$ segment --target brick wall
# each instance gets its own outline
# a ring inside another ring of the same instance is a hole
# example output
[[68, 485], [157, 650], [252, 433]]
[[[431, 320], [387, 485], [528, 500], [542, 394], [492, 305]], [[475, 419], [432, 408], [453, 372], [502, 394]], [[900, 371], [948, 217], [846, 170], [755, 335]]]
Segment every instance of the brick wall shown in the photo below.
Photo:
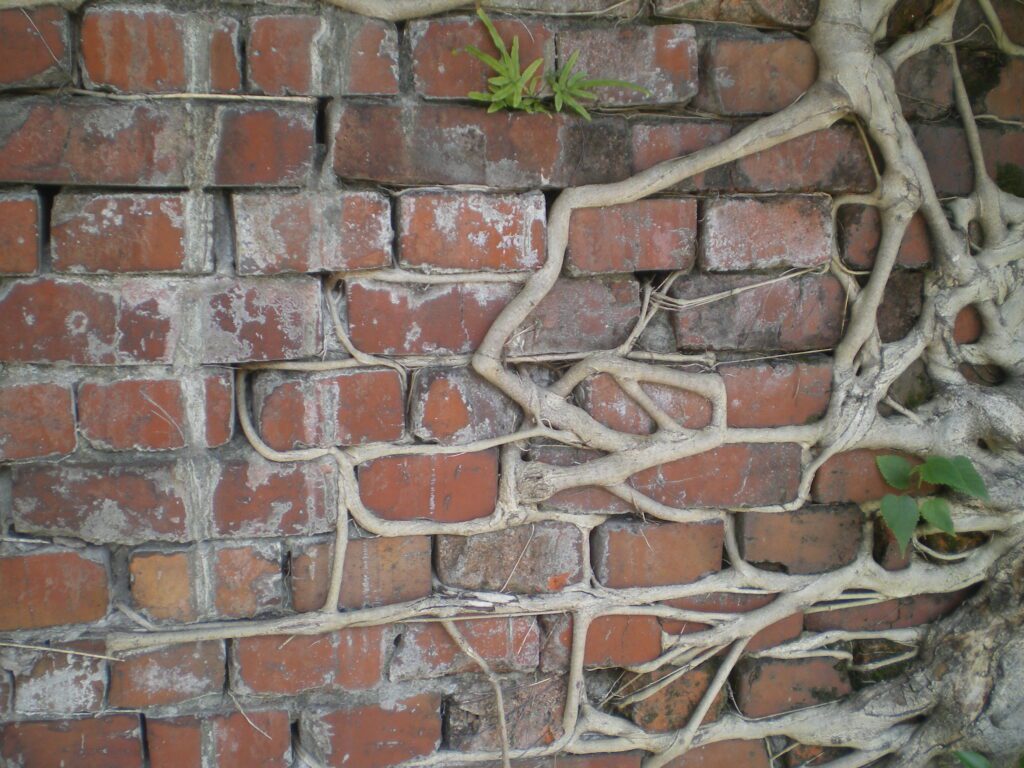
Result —
[[[606, 92], [592, 123], [564, 115], [489, 114], [464, 99], [485, 77], [479, 62], [454, 49], [487, 43], [478, 21], [464, 13], [394, 25], [303, 2], [90, 3], [72, 13], [55, 6], [0, 10], [0, 741], [0, 766], [276, 768], [311, 752], [329, 766], [380, 767], [441, 751], [497, 751], [496, 711], [486, 677], [437, 622], [373, 623], [312, 636], [270, 634], [188, 642], [107, 657], [109, 633], [317, 612], [327, 598], [343, 477], [327, 447], [439, 444], [444, 453], [380, 455], [356, 468], [361, 503], [381, 521], [484, 521], [496, 511], [499, 450], [479, 444], [519, 428], [519, 407], [472, 371], [468, 359], [493, 321], [545, 259], [546, 210], [560, 188], [611, 181], [714, 143], [798, 98], [816, 77], [816, 56], [800, 34], [815, 18], [813, 0], [619, 2], [604, 16], [569, 15], [610, 5], [598, 0], [536, 2], [546, 13], [500, 17], [499, 29], [520, 36], [524, 59], [563, 63], [573, 50], [590, 75], [635, 80], [650, 93]], [[834, 196], [871, 190], [875, 176], [857, 129], [842, 124], [707, 172], [649, 200], [573, 214], [563, 275], [509, 348], [524, 376], [548, 382], [575, 354], [617, 347], [640, 315], [643, 286], [681, 270], [672, 295], [683, 300], [760, 282], [795, 268], [807, 273], [684, 312], [662, 314], [640, 346], [658, 354], [713, 353], [726, 389], [729, 427], [754, 429], [811, 423], [825, 415], [831, 387], [830, 351], [842, 333], [846, 303], [839, 281], [823, 272], [836, 246], [851, 270], [870, 269], [879, 236], [875, 211], [850, 205], [833, 217]], [[665, 506], [709, 512], [707, 522], [656, 522], [600, 488], [573, 489], [548, 499], [549, 520], [468, 536], [427, 533], [374, 537], [352, 523], [338, 607], [347, 612], [403, 605], [468, 589], [529, 597], [568, 593], [591, 578], [611, 590], [690, 584], [728, 572], [721, 508], [732, 508], [741, 557], [772, 571], [803, 575], [836, 572], [863, 550], [863, 507], [887, 492], [869, 450], [838, 454], [818, 472], [809, 506], [772, 516], [755, 511], [796, 497], [802, 454], [797, 443], [739, 442], [640, 472], [629, 483]], [[461, 622], [465, 640], [502, 680], [513, 748], [541, 748], [562, 738], [574, 602], [555, 612]], [[672, 637], [708, 627], [691, 618], [754, 612], [775, 598], [706, 589], [661, 604], [661, 614], [597, 616], [585, 634], [586, 687], [623, 698], [662, 673], [626, 673], [656, 658]], [[767, 654], [743, 659], [708, 719], [732, 710], [759, 717], [840, 697], [866, 682], [833, 658], [780, 659]], [[897, 73], [904, 103], [942, 196], [969, 191], [972, 174], [945, 58], [926, 52]], [[973, 34], [962, 52], [976, 108], [1004, 120], [984, 122], [980, 134], [996, 173], [1024, 167], [1024, 67], [995, 54], [983, 33]], [[965, 595], [921, 595], [838, 611], [797, 613], [758, 631], [747, 650], [762, 653], [812, 630], [912, 628], [952, 610]], [[652, 733], [683, 728], [718, 667], [714, 657], [650, 697], [616, 711]], [[920, 221], [908, 233], [881, 324], [883, 339], [900, 338], [916, 320], [930, 250]], [[570, 396], [599, 422], [624, 433], [649, 434], [657, 425], [609, 375], [588, 377]], [[764, 742], [722, 742], [688, 753], [674, 767], [769, 766]], [[644, 393], [684, 427], [700, 429], [712, 418], [707, 399], [651, 383]], [[523, 760], [521, 766], [639, 767], [642, 753]], [[235, 371], [242, 370], [253, 428], [267, 446], [294, 459], [273, 462], [256, 452], [239, 425]], [[571, 466], [596, 454], [538, 443], [527, 446], [529, 460]], [[1024, 38], [1023, 6], [1001, 3], [1010, 36]], [[907, 564], [881, 534], [874, 555], [890, 570]], [[813, 764], [821, 755], [799, 745], [774, 764]], [[956, 34], [970, 34], [980, 17], [967, 3]], [[894, 23], [913, 26], [920, 3], [908, 2]], [[978, 317], [967, 312], [957, 333], [977, 334]], [[356, 349], [347, 351], [334, 334], [335, 316]], [[855, 644], [854, 658], [871, 658], [872, 647]], [[71, 649], [72, 655], [11, 645]]]

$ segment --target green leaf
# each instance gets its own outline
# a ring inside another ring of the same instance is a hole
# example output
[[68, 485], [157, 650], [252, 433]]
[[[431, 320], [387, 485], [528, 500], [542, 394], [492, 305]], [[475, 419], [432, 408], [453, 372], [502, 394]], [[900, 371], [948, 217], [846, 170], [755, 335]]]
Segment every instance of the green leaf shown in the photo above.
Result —
[[531, 79], [543, 63], [543, 59], [538, 58], [525, 69], [521, 78], [521, 81], [525, 83]]
[[560, 91], [556, 91], [554, 98], [554, 103], [556, 111], [561, 112], [563, 105], [563, 99], [562, 95]]
[[489, 114], [493, 113], [505, 107], [506, 105], [500, 101], [496, 101], [489, 106], [487, 112]]
[[487, 14], [484, 11], [482, 7], [477, 7], [477, 15], [485, 26], [496, 48], [503, 56], [507, 56], [508, 52], [503, 40]]
[[909, 489], [911, 482], [911, 472], [912, 466], [908, 460], [900, 456], [887, 455], [876, 457], [876, 464], [887, 483], [891, 486], [903, 490]]
[[476, 91], [468, 92], [468, 98], [472, 100], [485, 102], [489, 102], [493, 101], [493, 96], [488, 93], [484, 93]]
[[881, 512], [883, 519], [894, 535], [900, 546], [901, 553], [905, 553], [914, 533], [920, 514], [916, 502], [908, 496], [897, 496], [888, 493], [881, 501]]
[[588, 121], [592, 120], [589, 113], [583, 106], [568, 94], [564, 94], [563, 97], [564, 102], [571, 108], [583, 117]]
[[579, 50], [575, 50], [571, 55], [563, 68], [559, 74], [558, 79], [560, 83], [564, 86], [567, 84], [575, 66], [579, 56]]
[[464, 50], [471, 55], [484, 63], [492, 69], [507, 77], [506, 69], [503, 63], [472, 45], [467, 45]]
[[965, 768], [991, 768], [991, 763], [987, 758], [977, 752], [969, 751], [956, 751], [954, 754]]
[[920, 506], [920, 513], [924, 520], [950, 535], [955, 535], [955, 531], [948, 502], [944, 499], [940, 498], [930, 498], [922, 502]]
[[969, 495], [986, 500], [989, 498], [987, 488], [983, 479], [977, 471], [969, 458], [959, 455], [952, 459], [952, 463], [956, 466], [959, 471], [964, 482], [964, 487], [960, 489]]
[[922, 480], [937, 485], [944, 485], [969, 495], [987, 498], [988, 494], [984, 482], [967, 457], [959, 456], [954, 459], [938, 456], [931, 456], [915, 470]]

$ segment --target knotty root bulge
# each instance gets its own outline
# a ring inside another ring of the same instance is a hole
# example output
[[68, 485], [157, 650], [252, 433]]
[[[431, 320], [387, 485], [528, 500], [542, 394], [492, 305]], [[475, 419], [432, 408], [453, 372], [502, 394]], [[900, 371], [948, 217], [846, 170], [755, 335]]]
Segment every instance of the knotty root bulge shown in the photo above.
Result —
[[[806, 744], [847, 748], [830, 766], [923, 766], [952, 747], [981, 749], [1001, 760], [1024, 748], [1024, 730], [992, 716], [992, 706], [1024, 711], [1024, 691], [1012, 691], [1012, 675], [1024, 676], [1022, 585], [1024, 522], [1024, 391], [1023, 293], [1024, 201], [998, 188], [989, 177], [963, 82], [955, 77], [955, 91], [974, 166], [974, 193], [941, 202], [896, 94], [894, 72], [906, 59], [933, 46], [949, 46], [958, 0], [938, 2], [928, 22], [879, 51], [895, 0], [824, 0], [808, 36], [820, 62], [818, 80], [800, 99], [777, 114], [758, 120], [719, 144], [660, 164], [619, 182], [565, 189], [549, 209], [546, 263], [522, 282], [521, 290], [492, 325], [470, 362], [477, 373], [520, 405], [525, 419], [519, 432], [466, 445], [374, 444], [343, 448], [274, 451], [261, 440], [248, 411], [247, 376], [264, 367], [315, 370], [373, 365], [400, 369], [445, 361], [369, 355], [352, 346], [335, 306], [337, 274], [324, 282], [338, 340], [352, 356], [347, 361], [246, 367], [238, 372], [238, 409], [245, 434], [256, 450], [270, 461], [309, 461], [329, 456], [338, 464], [340, 493], [331, 584], [322, 610], [277, 619], [200, 624], [177, 630], [119, 633], [108, 637], [110, 653], [180, 642], [274, 634], [315, 634], [353, 627], [435, 619], [485, 673], [502, 708], [501, 681], [467, 644], [458, 626], [477, 617], [569, 613], [574, 621], [562, 736], [548, 746], [511, 750], [502, 715], [502, 752], [439, 753], [408, 764], [447, 766], [567, 753], [647, 752], [644, 768], [662, 767], [690, 748], [726, 740], [785, 736]], [[621, 348], [593, 354], [564, 356], [561, 377], [544, 386], [519, 373], [515, 365], [551, 357], [509, 359], [505, 347], [553, 287], [562, 270], [572, 211], [637, 201], [703, 172], [841, 122], [856, 123], [874, 151], [878, 185], [870, 195], [835, 198], [834, 207], [853, 202], [877, 208], [883, 228], [875, 264], [862, 286], [842, 263], [834, 246], [829, 270], [848, 292], [848, 317], [843, 338], [834, 349], [831, 403], [825, 417], [811, 425], [746, 430], [728, 426], [724, 384], [706, 356], [655, 355], [636, 348], [643, 327], [661, 309], [685, 312], [695, 304], [669, 298], [667, 284], [647, 291], [638, 327]], [[875, 507], [868, 505], [862, 551], [850, 565], [820, 576], [790, 575], [764, 570], [742, 559], [731, 509], [672, 509], [626, 484], [638, 471], [735, 443], [794, 443], [802, 447], [802, 474], [797, 497], [786, 504], [742, 510], [749, 515], [799, 510], [808, 500], [815, 473], [832, 455], [858, 448], [969, 457], [985, 478], [992, 499], [951, 505], [957, 532], [984, 532], [983, 545], [945, 559], [920, 542], [907, 570], [885, 571], [871, 556]], [[571, 522], [587, 532], [613, 514], [570, 514], [545, 505], [552, 494], [586, 486], [604, 486], [646, 518], [670, 521], [722, 520], [729, 568], [684, 586], [607, 589], [589, 571], [581, 582], [554, 594], [443, 593], [412, 603], [342, 612], [337, 611], [350, 520], [378, 536], [471, 535], [549, 520]], [[703, 726], [702, 720], [752, 636], [785, 617], [929, 593], [950, 592], [981, 583], [981, 592], [931, 634], [916, 629], [808, 634], [758, 655], [785, 659], [818, 656], [848, 658], [843, 642], [873, 638], [901, 644], [894, 662], [918, 656], [916, 666], [898, 681], [872, 685], [841, 701], [755, 721], [730, 714]], [[588, 628], [596, 618], [614, 615], [643, 615], [701, 622], [707, 629], [666, 639], [659, 658], [633, 668], [659, 681], [629, 696], [639, 702], [711, 655], [722, 654], [721, 666], [687, 725], [675, 732], [652, 733], [590, 701], [584, 682], [584, 650]], [[489, 517], [462, 523], [384, 521], [362, 505], [356, 467], [375, 458], [413, 454], [454, 454], [500, 448], [501, 476], [497, 507]], [[916, 213], [924, 218], [931, 238], [933, 270], [927, 274], [922, 315], [904, 339], [883, 343], [876, 316], [908, 224]], [[659, 427], [650, 435], [627, 434], [602, 425], [569, 398], [577, 384], [598, 373], [610, 375]], [[712, 403], [711, 423], [702, 429], [684, 429], [644, 394], [642, 382], [693, 392]], [[668, 607], [664, 601], [714, 592], [779, 595], [771, 604], [744, 614], [706, 614]], [[330, 0], [345, 10], [391, 20], [421, 17], [467, 5], [446, 0]], [[534, 440], [599, 450], [602, 458], [570, 468], [525, 461], [523, 451]], [[894, 381], [920, 360], [934, 384], [936, 396], [917, 408], [901, 404], [889, 393]], [[954, 318], [968, 304], [978, 308], [985, 330], [976, 342], [960, 345], [953, 338]], [[999, 387], [980, 387], [964, 371], [982, 365], [998, 366], [1007, 376]], [[980, 1], [998, 44], [1010, 56], [1022, 50], [1006, 37], [988, 0]]]

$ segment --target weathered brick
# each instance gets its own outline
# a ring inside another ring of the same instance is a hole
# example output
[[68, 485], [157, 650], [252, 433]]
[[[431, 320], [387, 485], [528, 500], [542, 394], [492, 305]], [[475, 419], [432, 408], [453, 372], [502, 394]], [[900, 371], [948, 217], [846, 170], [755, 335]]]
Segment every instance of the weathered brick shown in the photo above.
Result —
[[294, 695], [310, 690], [355, 691], [372, 687], [381, 680], [384, 660], [384, 633], [380, 627], [348, 629], [314, 636], [262, 636], [243, 638], [236, 642], [232, 657], [232, 686], [236, 691], [246, 694], [265, 695], [269, 694]]
[[704, 349], [750, 351], [803, 351], [830, 348], [840, 339], [845, 308], [845, 295], [839, 282], [831, 276], [806, 275], [749, 288], [753, 284], [765, 283], [770, 278], [752, 275], [695, 275], [676, 281], [670, 293], [677, 299], [695, 299], [743, 288], [745, 292], [703, 305], [673, 312], [672, 319], [678, 345], [682, 349]]
[[[629, 503], [618, 498], [601, 486], [592, 486], [571, 489], [557, 493], [544, 501], [546, 507], [579, 513], [597, 512], [611, 514], [633, 513], [633, 507]], [[576, 466], [598, 458], [601, 454], [595, 451], [552, 445], [541, 445], [530, 449], [530, 460], [544, 464], [566, 467]]]
[[203, 382], [204, 414], [206, 419], [205, 438], [207, 447], [217, 447], [225, 444], [231, 439], [234, 426], [234, 393], [233, 376], [228, 372], [205, 377]]
[[956, 316], [953, 330], [954, 340], [962, 344], [974, 343], [981, 337], [984, 328], [980, 313], [973, 305], [969, 305], [961, 310]]
[[585, 72], [589, 78], [616, 80], [627, 79], [636, 85], [646, 89], [647, 93], [630, 89], [601, 87], [595, 89], [599, 104], [629, 105], [634, 104], [685, 104], [698, 92], [698, 53], [694, 27], [686, 24], [616, 27], [567, 30], [557, 35], [559, 65], [564, 67], [573, 52], [579, 51], [575, 72]]
[[212, 182], [217, 186], [241, 187], [252, 186], [300, 186], [307, 181], [312, 171], [315, 148], [313, 110], [306, 106], [280, 106], [269, 107], [247, 105], [243, 106], [224, 106], [216, 108], [216, 143]]
[[689, 750], [682, 756], [669, 763], [667, 768], [735, 768], [740, 765], [746, 768], [772, 768], [764, 741], [729, 740], [715, 743]]
[[556, 592], [581, 580], [583, 576], [583, 534], [577, 527], [568, 523], [544, 522], [505, 530], [465, 537], [453, 536], [438, 536], [436, 542], [437, 573], [440, 581], [449, 586], [464, 589], [533, 594]]
[[0, 592], [8, 596], [0, 605], [0, 630], [19, 630], [88, 622], [98, 620], [106, 614], [109, 600], [107, 566], [105, 560], [93, 552], [50, 551], [40, 553], [0, 558]]
[[[73, 714], [99, 711], [102, 707], [107, 675], [105, 664], [102, 660], [91, 656], [43, 652], [15, 672], [15, 686], [14, 709], [20, 714]], [[105, 648], [103, 641], [79, 641], [73, 643], [61, 642], [61, 648], [86, 654], [104, 654]]]
[[52, 258], [54, 270], [60, 272], [203, 272], [212, 269], [212, 206], [204, 196], [177, 194], [144, 195], [79, 193], [62, 193], [56, 197], [52, 214]]
[[743, 513], [739, 518], [738, 544], [743, 557], [751, 562], [781, 565], [790, 574], [818, 573], [841, 567], [853, 561], [858, 553], [863, 533], [863, 515], [855, 505], [836, 506], [808, 506], [798, 511], [777, 514]]
[[412, 455], [381, 458], [362, 465], [358, 473], [360, 493], [363, 502], [370, 511], [388, 520], [430, 519], [440, 522], [460, 522], [488, 516], [493, 512], [497, 497], [498, 465], [496, 450], [455, 455]]
[[807, 630], [817, 632], [833, 630], [858, 631], [904, 628], [927, 624], [950, 613], [971, 594], [970, 589], [946, 594], [927, 594], [881, 602], [876, 604], [835, 610], [808, 613], [805, 618]]
[[274, 541], [253, 545], [234, 545], [222, 546], [214, 551], [211, 558], [214, 606], [218, 616], [226, 618], [249, 618], [280, 610], [284, 604], [281, 546]]
[[209, 87], [212, 92], [237, 93], [242, 90], [242, 69], [240, 35], [240, 24], [235, 18], [223, 17], [213, 22], [209, 29]]
[[123, 654], [120, 661], [111, 665], [109, 702], [112, 707], [136, 709], [173, 704], [222, 691], [225, 679], [225, 650], [223, 641], [201, 641], [203, 642], [178, 644], [155, 650]]
[[[441, 624], [430, 622], [403, 625], [389, 669], [390, 680], [397, 681], [439, 677], [479, 670], [475, 662], [461, 650]], [[521, 672], [536, 669], [539, 662], [539, 632], [536, 620], [531, 617], [519, 617], [509, 619], [499, 618], [464, 621], [458, 623], [458, 629], [466, 641], [489, 665], [494, 672]]]
[[337, 107], [334, 113], [333, 169], [338, 176], [397, 184], [480, 184], [501, 188], [559, 187], [615, 181], [628, 176], [628, 142], [625, 123], [616, 118], [601, 118], [589, 123], [568, 116], [503, 112], [488, 113], [478, 107], [460, 105], [369, 103], [348, 102]]
[[1024, 90], [1021, 85], [1024, 81], [1024, 61], [1018, 58], [1010, 58], [1000, 72], [998, 83], [983, 97], [983, 105], [985, 112], [1007, 120], [1024, 120]]
[[720, 115], [740, 115], [774, 113], [786, 107], [802, 95], [814, 82], [817, 76], [817, 59], [811, 44], [801, 39], [760, 36], [749, 38], [720, 37], [709, 40], [705, 45], [703, 68], [706, 73], [694, 105], [700, 109]]
[[734, 178], [737, 188], [756, 192], [824, 191], [833, 193], [870, 191], [876, 185], [866, 148], [854, 127], [840, 126], [822, 130], [785, 142], [771, 149], [741, 158], [735, 163]]
[[[943, 196], [964, 195], [970, 194], [974, 188], [973, 168], [963, 130], [955, 126], [930, 123], [915, 125], [915, 138], [925, 159], [937, 193]], [[986, 159], [986, 169], [993, 178], [999, 177], [1001, 169], [1003, 174], [1024, 171], [1024, 131], [983, 128], [978, 131], [983, 153]]]
[[[659, 733], [674, 731], [685, 727], [708, 690], [716, 670], [714, 664], [706, 663], [675, 679], [649, 696], [631, 705], [628, 709], [630, 718], [645, 731]], [[623, 695], [629, 695], [661, 681], [674, 668], [668, 667], [658, 671], [635, 676], [623, 685], [621, 691]], [[726, 692], [722, 689], [716, 696], [712, 705], [701, 723], [707, 723], [716, 719], [725, 701]]]
[[331, 768], [373, 768], [377, 766], [397, 764], [409, 759], [433, 754], [439, 747], [441, 740], [441, 700], [439, 694], [423, 693], [400, 700], [353, 706], [320, 714], [305, 713], [301, 722], [302, 727], [314, 733], [326, 733], [327, 738], [321, 741], [324, 761]]
[[[841, 250], [844, 261], [855, 269], [865, 270], [873, 268], [881, 236], [880, 219], [877, 209], [869, 206], [851, 206], [840, 208], [837, 224]], [[898, 252], [897, 264], [908, 269], [926, 268], [931, 262], [931, 243], [926, 224], [922, 216], [918, 214], [911, 219]]]
[[261, 436], [266, 443], [276, 450], [288, 450], [313, 446], [323, 447], [400, 439], [404, 432], [404, 404], [403, 379], [396, 371], [389, 369], [368, 369], [314, 374], [279, 374], [273, 372], [256, 377], [254, 387], [253, 407]]
[[[858, 449], [837, 454], [828, 459], [819, 469], [812, 485], [812, 496], [814, 501], [826, 503], [847, 502], [859, 503], [880, 499], [887, 494], [900, 494], [900, 490], [888, 485], [877, 468], [875, 460], [878, 455], [890, 455], [897, 452], [889, 450], [876, 450]], [[926, 484], [919, 489], [915, 488], [910, 489], [910, 494], [929, 494], [934, 487]], [[921, 460], [911, 456], [904, 456], [913, 464], [920, 464]]]
[[690, 198], [643, 199], [633, 203], [599, 208], [579, 209], [572, 212], [566, 256], [566, 266], [570, 274], [678, 270], [687, 271], [693, 266], [696, 255], [697, 201]]
[[[409, 27], [413, 65], [413, 75], [416, 92], [423, 96], [434, 98], [466, 99], [470, 91], [487, 91], [487, 77], [494, 74], [489, 68], [465, 51], [466, 46], [474, 46], [490, 56], [497, 56], [498, 52], [481, 22], [476, 17], [453, 17], [433, 20], [414, 20]], [[519, 37], [519, 58], [524, 68], [538, 58], [542, 59], [541, 72], [553, 69], [555, 60], [555, 44], [554, 35], [547, 25], [529, 17], [512, 19], [495, 16], [492, 20], [502, 38], [510, 44], [513, 37]]]
[[399, 231], [397, 243], [397, 253], [402, 266], [429, 271], [476, 270], [513, 271], [539, 268], [545, 259], [546, 206], [543, 194], [537, 193], [496, 195], [477, 192], [443, 192], [423, 191], [403, 195], [398, 198]]
[[12, 478], [12, 518], [18, 531], [70, 536], [99, 543], [117, 543], [135, 544], [150, 540], [181, 541], [188, 539], [184, 468], [171, 463], [121, 465], [101, 464], [63, 465], [28, 465], [16, 468]]
[[[665, 604], [675, 608], [692, 611], [706, 611], [716, 613], [747, 613], [769, 605], [776, 599], [776, 595], [756, 595], [729, 593], [706, 593], [691, 597], [665, 601]], [[803, 614], [797, 613], [768, 625], [753, 635], [746, 647], [748, 654], [771, 648], [799, 637], [803, 629]], [[688, 634], [709, 628], [710, 624], [702, 624], [698, 622], [663, 618], [660, 623], [665, 632], [676, 634]]]
[[800, 448], [795, 443], [777, 444], [729, 444], [699, 455], [678, 460], [635, 474], [630, 481], [637, 489], [658, 501], [676, 507], [756, 506], [785, 503], [796, 498], [800, 479]]
[[246, 713], [238, 712], [209, 718], [209, 727], [212, 732], [214, 755], [213, 763], [219, 768], [286, 768], [292, 764], [291, 737], [291, 725], [288, 711], [257, 711], [247, 708]]
[[232, 197], [237, 249], [237, 267], [239, 274], [275, 274], [289, 272], [343, 271], [389, 267], [392, 233], [389, 201], [383, 194], [363, 191], [343, 191], [331, 194], [312, 192], [278, 194], [258, 192], [236, 194]]
[[422, 440], [444, 444], [455, 444], [497, 437], [514, 432], [522, 414], [515, 403], [469, 368], [449, 368], [429, 367], [414, 371], [410, 390], [410, 429], [414, 435]]
[[154, 619], [190, 622], [197, 618], [196, 600], [192, 584], [192, 555], [188, 552], [155, 552], [137, 551], [131, 555], [129, 562], [130, 589], [133, 604]]
[[84, 382], [79, 387], [79, 421], [83, 436], [98, 448], [112, 450], [166, 450], [184, 447], [186, 443], [187, 416], [185, 399], [181, 381], [174, 379], [141, 379], [110, 382]]
[[105, 87], [120, 91], [172, 92], [186, 90], [188, 85], [187, 36], [188, 16], [162, 8], [146, 7], [139, 9], [100, 7], [87, 9], [82, 21], [81, 38], [81, 57], [85, 82], [94, 87]]
[[[36, 272], [39, 266], [40, 234], [40, 205], [38, 193], [34, 191], [12, 191], [0, 194], [0, 275], [29, 274]], [[4, 14], [11, 11], [0, 11], [0, 20]]]
[[652, 616], [603, 616], [594, 619], [588, 629], [585, 646], [584, 659], [585, 666], [600, 668], [630, 666], [644, 663], [656, 659], [661, 652], [661, 630], [657, 619]]
[[12, 7], [0, 11], [0, 49], [6, 53], [0, 64], [0, 90], [12, 88], [58, 86], [68, 83], [72, 76], [72, 65], [68, 13], [55, 5], [24, 9]]
[[40, 383], [36, 384], [13, 384], [0, 386], [0, 460], [9, 461], [65, 454], [75, 451], [76, 441], [72, 392], [66, 385]]
[[143, 764], [142, 733], [138, 716], [124, 714], [103, 717], [55, 721], [24, 721], [0, 726], [0, 756], [12, 766], [74, 766], [78, 768], [136, 768]]
[[398, 33], [395, 24], [361, 16], [347, 15], [341, 27], [340, 40], [329, 58], [338, 66], [337, 84], [331, 92], [348, 95], [390, 95], [399, 93], [399, 56]]
[[325, 20], [320, 15], [304, 14], [258, 16], [250, 19], [246, 61], [250, 86], [258, 93], [273, 95], [291, 95], [319, 92], [319, 73], [314, 73], [315, 62], [320, 58], [315, 41], [326, 32]]
[[45, 100], [39, 97], [7, 98], [0, 106], [0, 124], [6, 128], [0, 135], [0, 180], [7, 182], [25, 182], [74, 185], [91, 184], [134, 186], [181, 186], [186, 183], [187, 169], [193, 153], [192, 136], [184, 106], [176, 104], [122, 103], [101, 103], [97, 100]]
[[596, 577], [605, 587], [618, 588], [660, 586], [689, 583], [722, 568], [723, 527], [720, 522], [698, 523], [650, 523], [633, 520], [614, 519], [594, 528], [592, 540], [593, 564]]
[[758, 718], [815, 705], [841, 698], [852, 691], [848, 677], [835, 660], [830, 658], [776, 659], [742, 659], [733, 676], [733, 689], [739, 710], [745, 717]]
[[701, 234], [700, 263], [704, 270], [716, 272], [812, 267], [827, 264], [831, 258], [832, 222], [830, 199], [824, 196], [780, 196], [749, 198], [726, 198], [710, 201], [704, 207]]
[[313, 461], [290, 463], [271, 462], [253, 453], [237, 459], [225, 459], [219, 462], [211, 512], [213, 535], [228, 537], [248, 537], [316, 534], [331, 530], [337, 513], [337, 464], [330, 458]]
[[183, 768], [202, 765], [202, 737], [201, 724], [198, 718], [184, 716], [172, 718], [155, 718], [147, 717], [146, 726], [146, 738], [151, 768]]
[[933, 120], [947, 115], [953, 106], [953, 78], [951, 61], [947, 52], [939, 47], [934, 47], [907, 60], [897, 71], [895, 84], [902, 106], [904, 116], [921, 120]]
[[319, 281], [308, 277], [286, 278], [219, 279], [202, 286], [199, 307], [204, 347], [202, 357], [204, 363], [223, 363], [301, 358], [316, 355], [322, 348], [321, 296]]
[[[637, 122], [632, 125], [631, 138], [633, 163], [632, 168], [634, 173], [645, 170], [658, 163], [684, 156], [721, 142], [731, 135], [732, 127], [729, 123], [722, 121], [683, 119], [675, 118], [654, 123]], [[731, 189], [731, 163], [721, 167], [698, 173], [671, 188], [677, 191], [710, 190]]]
[[356, 347], [367, 353], [396, 354], [464, 353], [475, 350], [498, 315], [519, 290], [518, 286], [503, 284], [457, 283], [442, 285], [399, 284], [378, 282], [366, 279], [349, 279], [347, 283], [347, 314], [350, 337]]
[[708, 21], [719, 21], [771, 27], [809, 27], [817, 16], [818, 0], [726, 0], [656, 0], [655, 11], [658, 16]]
[[[546, 676], [534, 682], [506, 686], [503, 695], [506, 711], [506, 723], [510, 746], [514, 749], [525, 749], [553, 744], [563, 733], [562, 726], [567, 689], [566, 678]], [[479, 684], [474, 687], [461, 688], [445, 702], [445, 732], [451, 749], [461, 751], [496, 751], [501, 749], [499, 718], [494, 696], [490, 687]]]
[[516, 354], [539, 354], [561, 352], [592, 351], [615, 348], [625, 341], [640, 315], [639, 283], [629, 277], [606, 279], [559, 279], [527, 319], [506, 348]]
[[[350, 538], [346, 550], [338, 606], [347, 609], [356, 609], [411, 601], [428, 596], [432, 590], [431, 562], [432, 550], [430, 537], [422, 536]], [[298, 611], [320, 610], [326, 601], [333, 557], [333, 541], [306, 545], [292, 545], [290, 570], [293, 607]]]
[[905, 337], [915, 326], [921, 314], [924, 298], [924, 276], [917, 272], [897, 272], [891, 275], [886, 285], [882, 300], [877, 311], [877, 320], [880, 339], [884, 343], [897, 341]]

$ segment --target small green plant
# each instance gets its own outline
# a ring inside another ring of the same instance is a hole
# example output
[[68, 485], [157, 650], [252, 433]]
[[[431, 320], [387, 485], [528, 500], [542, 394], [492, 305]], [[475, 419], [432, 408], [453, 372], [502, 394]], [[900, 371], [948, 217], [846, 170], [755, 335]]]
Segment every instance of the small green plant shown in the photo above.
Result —
[[[961, 456], [950, 458], [939, 456], [930, 456], [922, 464], [915, 466], [901, 456], [887, 455], [876, 457], [876, 464], [889, 485], [902, 490], [909, 490], [916, 477], [918, 488], [925, 482], [940, 486], [944, 486], [976, 498], [987, 499], [988, 493], [984, 481], [967, 457]], [[911, 496], [887, 494], [882, 500], [881, 507], [882, 518], [894, 535], [904, 554], [921, 518], [950, 535], [956, 535], [948, 502], [942, 498], [935, 497], [924, 500], [920, 504]]]
[[955, 751], [953, 754], [965, 768], [991, 768], [991, 763], [987, 758], [977, 752], [969, 751]]
[[478, 8], [477, 15], [485, 27], [498, 53], [497, 59], [472, 45], [466, 46], [464, 50], [485, 64], [494, 74], [488, 78], [488, 92], [472, 91], [467, 95], [470, 99], [488, 104], [488, 114], [503, 109], [525, 111], [529, 113], [548, 112], [548, 108], [541, 96], [541, 86], [545, 81], [551, 86], [554, 108], [559, 113], [567, 106], [589, 121], [591, 116], [581, 102], [597, 100], [593, 88], [612, 87], [629, 89], [649, 95], [649, 91], [641, 86], [621, 80], [589, 79], [585, 72], [575, 71], [580, 51], [574, 51], [562, 69], [554, 73], [542, 72], [543, 59], [539, 58], [523, 68], [520, 61], [519, 36], [513, 36], [511, 44], [507, 45], [482, 7]]

